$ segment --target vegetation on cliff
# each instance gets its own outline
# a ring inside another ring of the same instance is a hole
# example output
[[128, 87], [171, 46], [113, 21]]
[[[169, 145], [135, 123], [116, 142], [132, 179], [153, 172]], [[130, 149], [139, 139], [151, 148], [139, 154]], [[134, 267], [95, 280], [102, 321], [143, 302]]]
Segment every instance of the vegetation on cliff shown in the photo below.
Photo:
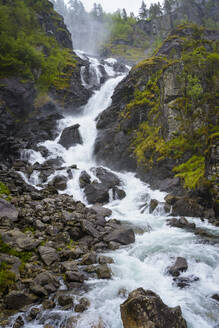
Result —
[[30, 80], [35, 82], [40, 90], [46, 90], [53, 85], [58, 88], [68, 87], [70, 74], [75, 67], [76, 61], [73, 54], [70, 49], [60, 45], [53, 34], [49, 34], [41, 20], [44, 15], [50, 16], [50, 20], [57, 26], [57, 31], [59, 28], [61, 17], [53, 11], [53, 6], [46, 0], [28, 0], [22, 1], [18, 0], [4, 2], [6, 1], [0, 0], [0, 78], [19, 77], [25, 81]]
[[[205, 30], [194, 25], [181, 25], [174, 32], [165, 42], [158, 54], [162, 52], [166, 44], [173, 39], [180, 44], [180, 49], [171, 48], [168, 58], [163, 56], [155, 56], [140, 63], [133, 68], [133, 75], [140, 71], [148, 76], [148, 81], [143, 90], [136, 87], [133, 99], [126, 106], [121, 115], [122, 119], [130, 119], [135, 111], [146, 112], [147, 119], [140, 122], [136, 130], [129, 131], [133, 136], [131, 147], [139, 163], [149, 168], [153, 165], [167, 159], [174, 159], [175, 165], [173, 172], [184, 181], [184, 187], [191, 189], [200, 187], [206, 183], [206, 157], [219, 130], [217, 113], [218, 109], [219, 65], [218, 42], [207, 39]], [[174, 77], [177, 93], [168, 99], [166, 84]], [[171, 130], [170, 124], [171, 116], [174, 116], [174, 129]], [[207, 183], [215, 182], [216, 176], [210, 179], [214, 180]], [[164, 124], [167, 119], [168, 124]]]

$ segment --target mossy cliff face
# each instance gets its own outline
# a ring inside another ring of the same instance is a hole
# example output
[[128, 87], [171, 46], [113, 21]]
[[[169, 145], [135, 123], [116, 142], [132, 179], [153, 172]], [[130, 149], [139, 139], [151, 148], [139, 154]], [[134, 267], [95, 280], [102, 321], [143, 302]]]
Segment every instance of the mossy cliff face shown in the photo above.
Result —
[[216, 181], [218, 176], [218, 148], [217, 144], [218, 136], [218, 89], [219, 85], [218, 76], [219, 71], [218, 36], [216, 32], [210, 32], [196, 26], [184, 25], [176, 28], [163, 44], [157, 53], [152, 57], [140, 63], [132, 69], [129, 75], [118, 87], [113, 97], [112, 106], [102, 113], [98, 122], [99, 134], [96, 144], [96, 154], [98, 159], [103, 160], [113, 167], [118, 169], [137, 169], [146, 180], [150, 182], [156, 187], [167, 189], [168, 183], [162, 183], [168, 179], [172, 179], [173, 185], [177, 184], [179, 180], [184, 189], [198, 191], [205, 199], [209, 206], [213, 198], [214, 206], [218, 194]]
[[[48, 0], [6, 1], [0, 0], [0, 115], [1, 134], [0, 143], [1, 153], [0, 157], [2, 162], [10, 162], [9, 154], [16, 156], [18, 148], [23, 148], [17, 138], [22, 138], [23, 147], [27, 142], [34, 143], [54, 137], [53, 127], [55, 127], [56, 120], [61, 117], [58, 111], [69, 107], [73, 110], [86, 103], [90, 94], [80, 83], [80, 67], [85, 63], [73, 53], [71, 37], [64, 24], [63, 18], [54, 11], [53, 6]], [[17, 145], [14, 145], [13, 137], [17, 139]], [[43, 123], [47, 122], [43, 129]]]

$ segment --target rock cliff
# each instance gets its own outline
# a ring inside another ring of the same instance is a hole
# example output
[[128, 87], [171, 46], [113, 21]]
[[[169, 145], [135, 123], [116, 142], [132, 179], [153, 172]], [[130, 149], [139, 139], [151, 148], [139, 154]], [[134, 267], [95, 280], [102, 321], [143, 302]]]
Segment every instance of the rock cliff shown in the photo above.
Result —
[[200, 197], [202, 206], [213, 207], [217, 213], [217, 203], [218, 193], [216, 181], [218, 176], [218, 127], [217, 104], [219, 58], [218, 53], [218, 32], [206, 30], [194, 25], [181, 25], [172, 32], [154, 56], [134, 66], [129, 75], [118, 86], [112, 98], [112, 105], [101, 114], [97, 124], [99, 132], [96, 142], [95, 151], [97, 159], [116, 169], [137, 170], [140, 176], [157, 188], [182, 194], [187, 190], [193, 190], [193, 194]]

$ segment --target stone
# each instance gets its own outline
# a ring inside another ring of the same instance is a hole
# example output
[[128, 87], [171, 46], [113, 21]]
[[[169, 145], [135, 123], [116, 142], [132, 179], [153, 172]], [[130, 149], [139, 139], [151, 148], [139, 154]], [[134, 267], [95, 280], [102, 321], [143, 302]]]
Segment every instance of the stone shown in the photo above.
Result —
[[104, 256], [100, 256], [98, 260], [99, 264], [110, 264], [114, 263], [114, 260], [110, 257]]
[[4, 300], [5, 306], [7, 309], [12, 310], [18, 310], [27, 305], [29, 305], [35, 302], [36, 300], [36, 298], [31, 295], [21, 291], [13, 291], [7, 295]]
[[82, 265], [88, 265], [95, 264], [97, 261], [97, 257], [95, 252], [90, 252], [92, 253], [85, 254], [82, 259], [80, 263]]
[[181, 198], [174, 203], [172, 211], [172, 215], [175, 216], [179, 216], [198, 217], [202, 217], [204, 212], [204, 209], [196, 200], [188, 198]]
[[2, 217], [6, 217], [10, 219], [12, 222], [16, 222], [18, 219], [18, 210], [15, 208], [16, 207], [7, 201], [1, 198], [0, 199], [0, 218]]
[[112, 272], [110, 268], [109, 268], [107, 264], [105, 264], [97, 266], [96, 271], [98, 278], [99, 279], [110, 279], [112, 276]]
[[99, 216], [103, 217], [105, 217], [103, 218], [108, 217], [112, 215], [112, 211], [111, 210], [100, 205], [92, 205], [94, 206], [90, 207], [90, 210]]
[[211, 296], [212, 299], [218, 302], [219, 302], [219, 294], [215, 294]]
[[112, 190], [113, 192], [113, 199], [116, 200], [121, 200], [125, 198], [126, 196], [126, 195], [125, 191], [121, 189], [116, 186], [115, 187], [114, 186]]
[[96, 229], [94, 225], [90, 222], [86, 220], [82, 220], [81, 223], [81, 225], [82, 231], [91, 236], [98, 239], [100, 236], [99, 232]]
[[189, 223], [189, 222], [186, 218], [182, 217], [180, 219], [176, 219], [176, 218], [169, 219], [167, 220], [167, 224], [172, 227], [183, 228], [191, 230], [192, 229], [193, 231], [196, 227], [197, 226], [193, 223]]
[[111, 232], [105, 236], [104, 237], [104, 241], [109, 242], [115, 242], [123, 245], [127, 245], [135, 242], [135, 235], [133, 230], [128, 228], [120, 228], [116, 230]]
[[84, 192], [86, 196], [88, 203], [92, 204], [101, 203], [99, 204], [104, 204], [108, 202], [109, 200], [109, 188], [101, 183], [91, 183], [93, 184], [86, 185], [85, 189], [84, 187]]
[[179, 276], [181, 272], [183, 272], [187, 271], [188, 267], [188, 265], [186, 259], [182, 257], [177, 257], [176, 261], [175, 262], [168, 270], [168, 271], [172, 276], [177, 277]]
[[102, 167], [97, 167], [99, 168], [93, 168], [91, 169], [92, 171], [101, 182], [102, 183], [108, 187], [108, 188], [112, 188], [121, 184], [121, 182], [119, 178], [113, 173], [106, 169]]
[[49, 295], [49, 294], [54, 292], [59, 288], [60, 284], [58, 280], [55, 276], [50, 273], [46, 271], [47, 272], [43, 272], [37, 275], [37, 277], [35, 278], [30, 286], [31, 291], [35, 294], [40, 297], [43, 297]]
[[70, 296], [64, 295], [60, 295], [58, 298], [58, 304], [63, 307], [67, 306], [71, 306], [72, 308], [73, 304], [73, 298]]
[[200, 280], [199, 279], [199, 278], [195, 276], [191, 275], [192, 276], [184, 277], [177, 277], [173, 279], [175, 284], [178, 287], [182, 289], [188, 287], [193, 283]]
[[80, 188], [83, 188], [81, 189], [85, 188], [85, 186], [90, 184], [91, 182], [91, 177], [86, 171], [82, 171], [80, 175], [79, 180]]
[[43, 301], [42, 305], [44, 310], [46, 310], [53, 309], [56, 305], [54, 301], [50, 299]]
[[52, 183], [53, 186], [58, 190], [62, 191], [66, 189], [67, 187], [67, 182], [68, 180], [66, 176], [62, 175], [58, 175], [54, 177], [51, 183]]
[[66, 261], [61, 263], [61, 268], [62, 272], [71, 271], [77, 271], [77, 265], [75, 261]]
[[150, 214], [154, 212], [154, 211], [157, 207], [159, 203], [156, 199], [152, 199], [150, 202], [149, 208], [149, 212]]
[[13, 325], [13, 328], [19, 328], [24, 326], [24, 321], [22, 317], [23, 316], [18, 316], [15, 321]]
[[73, 146], [79, 144], [83, 144], [83, 143], [79, 130], [80, 125], [79, 124], [75, 124], [75, 125], [65, 128], [62, 133], [60, 138], [59, 143], [60, 144], [65, 148], [68, 149]]
[[80, 299], [79, 304], [76, 305], [74, 310], [76, 311], [74, 312], [82, 312], [86, 311], [89, 307], [90, 305], [90, 301], [86, 298], [84, 297]]
[[59, 257], [58, 254], [55, 249], [50, 247], [40, 246], [38, 249], [40, 256], [44, 263], [48, 266], [57, 261], [59, 261]]
[[81, 273], [77, 271], [68, 271], [65, 273], [66, 281], [69, 282], [76, 282], [83, 283], [84, 281], [84, 275]]
[[32, 320], [36, 319], [37, 315], [42, 311], [38, 308], [32, 308], [29, 313], [27, 317], [28, 322], [29, 321], [33, 321]]
[[124, 328], [184, 328], [188, 328], [185, 320], [182, 316], [181, 308], [179, 306], [174, 308], [170, 308], [164, 304], [160, 297], [153, 292], [149, 290], [145, 291], [144, 289], [140, 288], [130, 293], [127, 300], [120, 306], [121, 315]]

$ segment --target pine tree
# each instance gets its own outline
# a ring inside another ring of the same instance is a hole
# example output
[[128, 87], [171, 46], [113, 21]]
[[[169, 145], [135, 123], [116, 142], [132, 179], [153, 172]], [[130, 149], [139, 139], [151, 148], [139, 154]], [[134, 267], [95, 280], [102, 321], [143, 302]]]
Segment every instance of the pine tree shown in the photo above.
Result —
[[123, 18], [126, 22], [128, 17], [127, 14], [126, 9], [124, 8], [123, 8], [121, 16], [122, 16], [122, 20]]
[[143, 0], [140, 8], [139, 11], [139, 18], [143, 20], [148, 18], [148, 11], [146, 5], [144, 1]]

